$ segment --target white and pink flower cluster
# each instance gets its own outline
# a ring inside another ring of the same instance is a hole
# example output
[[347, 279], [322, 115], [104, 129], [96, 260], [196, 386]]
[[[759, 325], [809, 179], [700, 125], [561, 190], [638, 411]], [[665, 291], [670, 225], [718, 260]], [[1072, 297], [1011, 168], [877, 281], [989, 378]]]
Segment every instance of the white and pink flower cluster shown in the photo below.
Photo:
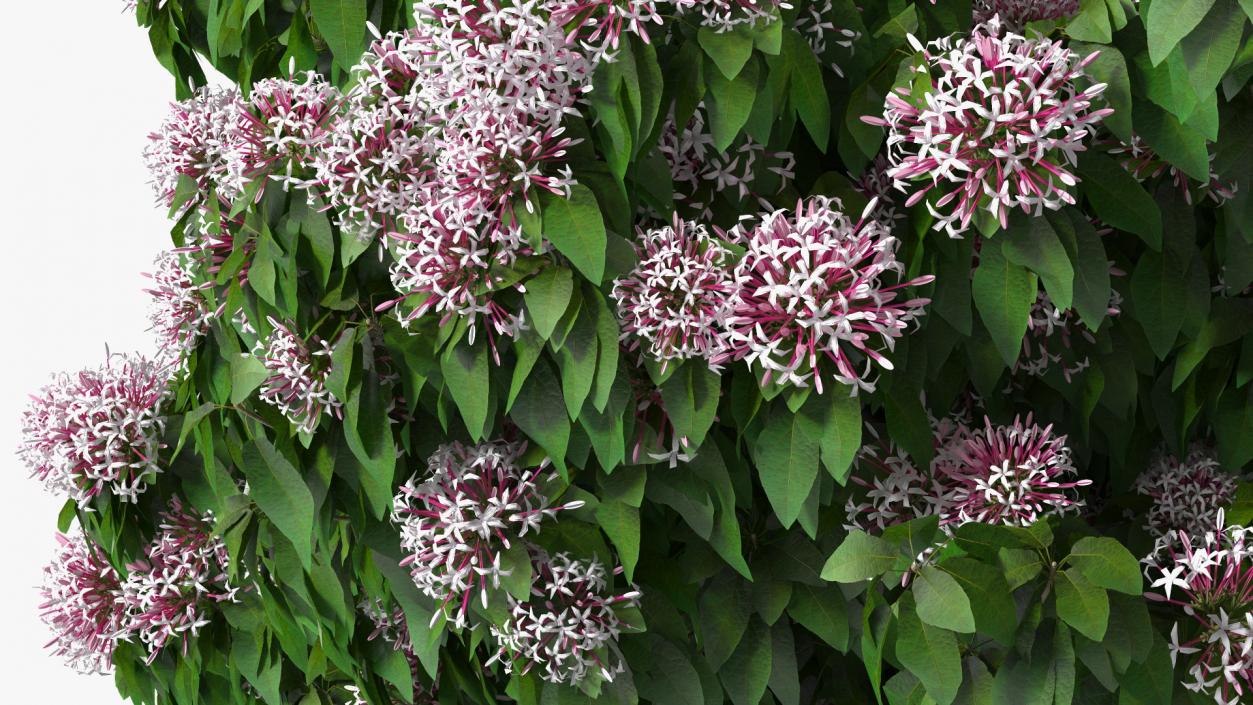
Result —
[[914, 97], [909, 87], [899, 87], [887, 97], [883, 116], [863, 116], [864, 122], [888, 128], [887, 147], [892, 166], [888, 173], [902, 192], [916, 185], [905, 204], [910, 207], [936, 193], [926, 206], [936, 220], [934, 228], [959, 238], [980, 209], [1007, 227], [1009, 211], [1015, 208], [1038, 215], [1045, 208], [1055, 210], [1076, 201], [1068, 189], [1078, 181], [1070, 170], [1100, 121], [1113, 110], [1094, 107], [1106, 84], [1097, 83], [1079, 91], [1078, 84], [1096, 53], [1081, 58], [1058, 42], [1021, 36], [993, 22], [977, 27], [969, 37], [937, 39], [924, 47], [910, 36], [923, 61], [915, 69], [926, 88], [923, 97]]
[[342, 402], [325, 385], [330, 373], [329, 357], [331, 352], [328, 342], [314, 335], [307, 344], [287, 326], [269, 317], [272, 333], [256, 343], [254, 354], [269, 374], [261, 386], [259, 396], [262, 401], [274, 407], [302, 432], [312, 434], [324, 412], [338, 418], [342, 413]]
[[[1253, 551], [1249, 544], [1251, 529], [1238, 526], [1224, 526], [1223, 512], [1219, 511], [1213, 523], [1197, 533], [1170, 531], [1158, 541], [1155, 553], [1145, 560], [1145, 575], [1151, 586], [1146, 598], [1181, 609], [1187, 619], [1172, 626], [1169, 648], [1173, 665], [1181, 656], [1191, 660], [1183, 686], [1193, 692], [1209, 695], [1218, 705], [1234, 705], [1245, 702], [1253, 690], [1253, 599]], [[1181, 625], [1185, 635], [1180, 637]]]
[[192, 273], [192, 266], [186, 253], [178, 250], [163, 251], [154, 261], [154, 271], [147, 275], [152, 281], [152, 286], [145, 291], [151, 296], [149, 319], [162, 353], [172, 356], [179, 362], [185, 361], [185, 355], [195, 347], [201, 337], [207, 333], [211, 321], [218, 315], [218, 311], [209, 307], [205, 292], [212, 287], [212, 282], [195, 283]]
[[1077, 488], [1092, 484], [1088, 479], [1072, 479], [1076, 474], [1064, 436], [1053, 434], [1051, 426], [1040, 427], [1028, 416], [1025, 420], [1015, 419], [1011, 425], [996, 425], [986, 418], [982, 429], [972, 428], [962, 421], [933, 423], [935, 451], [930, 467], [924, 472], [891, 443], [872, 443], [860, 450], [857, 467], [869, 469], [868, 477], [853, 476], [853, 481], [867, 490], [862, 498], [850, 498], [846, 505], [847, 523], [851, 528], [883, 530], [889, 526], [924, 516], [938, 515], [946, 532], [968, 521], [1026, 527], [1045, 517], [1077, 511], [1083, 502], [1072, 495]]
[[[731, 270], [725, 249], [708, 235], [703, 227], [689, 222], [644, 233], [639, 265], [627, 276], [616, 281], [614, 291], [625, 334], [648, 341], [650, 355], [659, 360], [701, 357], [715, 368], [725, 362], [744, 360], [760, 370], [763, 386], [772, 382], [822, 390], [824, 374], [855, 391], [873, 391], [875, 365], [891, 370], [892, 365], [883, 354], [921, 313], [928, 299], [899, 300], [901, 288], [930, 284], [934, 277], [925, 276], [901, 283], [904, 268], [895, 255], [898, 243], [879, 222], [847, 218], [838, 199], [816, 197], [798, 203], [794, 211], [779, 210], [763, 214], [757, 224], [741, 224], [721, 236], [746, 248], [745, 254]], [[822, 360], [830, 361], [831, 372], [821, 371]]]
[[249, 97], [247, 110], [242, 113], [242, 138], [247, 146], [246, 158], [251, 174], [265, 174], [287, 187], [308, 188], [314, 185], [312, 169], [314, 155], [322, 149], [342, 99], [337, 89], [313, 72], [308, 72], [301, 81], [267, 78], [254, 84]]
[[114, 354], [99, 368], [55, 375], [53, 381], [32, 397], [22, 417], [23, 437], [18, 454], [34, 476], [42, 480], [50, 491], [67, 495], [83, 506], [107, 489], [122, 501], [134, 502], [161, 470], [158, 453], [166, 423], [161, 407], [169, 392], [170, 370], [166, 364], [139, 356]]
[[681, 14], [690, 14], [696, 16], [698, 24], [720, 33], [734, 31], [736, 27], [767, 21], [776, 16], [781, 9], [789, 9], [793, 6], [784, 0], [674, 0], [676, 10]]
[[634, 590], [615, 595], [610, 592], [610, 576], [622, 573], [620, 568], [610, 573], [596, 560], [575, 560], [562, 553], [551, 556], [538, 551], [533, 570], [535, 576], [529, 601], [521, 601], [510, 597], [510, 617], [504, 624], [490, 628], [501, 649], [488, 662], [501, 661], [507, 673], [523, 675], [538, 667], [544, 681], [577, 685], [590, 676], [598, 676], [609, 683], [627, 668], [616, 643], [621, 632], [632, 626], [621, 621], [617, 609], [639, 606], [640, 593]]
[[[1050, 369], [1058, 369], [1067, 382], [1090, 366], [1090, 359], [1078, 349], [1078, 338], [1089, 344], [1095, 343], [1095, 337], [1074, 309], [1058, 309], [1047, 292], [1041, 289], [1029, 312], [1027, 332], [1023, 339], [1021, 352], [1012, 371], [1034, 377], [1044, 376]], [[1120, 315], [1122, 299], [1120, 292], [1111, 289], [1110, 301], [1105, 313], [1110, 316]]]
[[510, 576], [510, 569], [502, 564], [503, 555], [517, 544], [524, 546], [526, 537], [539, 531], [544, 518], [554, 518], [557, 512], [582, 507], [581, 501], [551, 506], [540, 485], [550, 477], [547, 459], [537, 468], [524, 468], [519, 465], [526, 446], [519, 443], [493, 442], [470, 446], [454, 443], [442, 446], [429, 458], [426, 477], [412, 476], [395, 496], [391, 518], [401, 526], [401, 545], [407, 554], [401, 565], [408, 567], [415, 584], [428, 596], [442, 603], [445, 613], [458, 628], [468, 625], [468, 611], [475, 592], [486, 609], [491, 591], [501, 587], [501, 578]]
[[1183, 460], [1163, 452], [1157, 455], [1148, 469], [1137, 478], [1135, 488], [1137, 492], [1150, 498], [1153, 502], [1146, 517], [1145, 529], [1159, 538], [1172, 531], [1199, 536], [1214, 526], [1219, 512], [1234, 501], [1239, 479], [1222, 470], [1211, 451], [1202, 446], [1193, 446]]
[[1029, 22], [1062, 19], [1077, 14], [1080, 9], [1080, 0], [976, 0], [973, 4], [973, 18], [976, 23], [983, 23], [997, 18], [1010, 27], [1020, 29]]
[[42, 619], [56, 634], [48, 646], [80, 672], [107, 673], [112, 669], [112, 658], [117, 642], [137, 636], [149, 652], [149, 663], [156, 658], [161, 649], [172, 640], [181, 640], [185, 651], [189, 639], [210, 621], [206, 609], [214, 603], [234, 600], [238, 591], [228, 578], [229, 556], [223, 541], [212, 534], [213, 514], [192, 512], [175, 496], [160, 519], [160, 532], [145, 552], [145, 558], [128, 565], [125, 580], [119, 576], [104, 551], [81, 532], [57, 536], [59, 546], [52, 562], [44, 569]]

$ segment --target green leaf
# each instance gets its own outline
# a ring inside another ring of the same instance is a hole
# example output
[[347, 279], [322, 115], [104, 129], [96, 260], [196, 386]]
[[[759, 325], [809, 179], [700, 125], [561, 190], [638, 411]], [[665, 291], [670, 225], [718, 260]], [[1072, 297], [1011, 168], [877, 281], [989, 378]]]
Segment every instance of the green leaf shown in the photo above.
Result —
[[571, 270], [563, 267], [550, 267], [526, 283], [524, 297], [530, 318], [536, 332], [542, 340], [548, 340], [568, 307], [573, 289], [573, 279]]
[[1189, 80], [1196, 95], [1205, 96], [1214, 91], [1235, 58], [1247, 23], [1237, 0], [1216, 0], [1212, 8], [1198, 26], [1181, 41], [1180, 45]]
[[[1102, 121], [1102, 125], [1109, 128], [1121, 141], [1130, 142], [1132, 138], [1133, 101], [1130, 77], [1126, 59], [1118, 48], [1109, 45], [1106, 38], [1105, 45], [1072, 43], [1070, 48], [1085, 57], [1095, 51], [1100, 51], [1099, 55], [1088, 64], [1086, 72], [1092, 83], [1105, 83], [1106, 88], [1102, 95], [1104, 99], [1114, 111]], [[1073, 22], [1067, 28], [1068, 33], [1074, 27]]]
[[847, 651], [849, 640], [849, 626], [846, 602], [841, 591], [835, 586], [826, 586], [818, 587], [799, 582], [793, 584], [791, 600], [787, 608], [787, 612], [795, 622], [805, 627], [832, 647], [842, 652]]
[[592, 313], [581, 309], [573, 327], [563, 340], [563, 344], [557, 354], [562, 381], [562, 390], [566, 405], [567, 413], [571, 419], [577, 417], [595, 382], [598, 347], [598, 336]]
[[925, 566], [918, 574], [913, 583], [913, 591], [917, 605], [917, 615], [925, 623], [948, 630], [963, 633], [973, 633], [975, 629], [975, 621], [970, 601], [960, 584], [949, 574], [934, 566]]
[[548, 363], [541, 359], [535, 366], [520, 392], [511, 412], [511, 419], [521, 430], [538, 443], [546, 451], [560, 473], [564, 476], [568, 473], [565, 461], [565, 454], [569, 443], [571, 428], [560, 386]]
[[753, 54], [754, 41], [747, 28], [737, 27], [734, 31], [719, 32], [709, 27], [701, 26], [697, 34], [697, 40], [701, 47], [712, 60], [726, 79], [734, 81]]
[[791, 414], [779, 412], [770, 417], [753, 447], [753, 455], [757, 465], [759, 479], [779, 521], [786, 529], [795, 522], [818, 477], [821, 429], [817, 422], [804, 413]]
[[758, 93], [759, 62], [751, 59], [733, 80], [727, 79], [720, 71], [706, 71], [706, 78], [708, 82], [707, 106], [711, 131], [715, 148], [720, 152], [726, 151], [747, 122]]
[[309, 0], [309, 6], [318, 30], [331, 50], [336, 62], [345, 69], [351, 68], [356, 63], [362, 52], [366, 29], [367, 9], [365, 0]]
[[351, 390], [345, 404], [344, 437], [351, 453], [360, 463], [364, 471], [359, 476], [360, 483], [375, 517], [382, 518], [391, 507], [393, 494], [392, 482], [394, 477], [397, 455], [388, 412], [393, 397], [384, 394], [376, 373], [367, 373], [360, 384]]
[[1078, 569], [1073, 567], [1056, 574], [1055, 589], [1057, 616], [1086, 637], [1095, 641], [1102, 641], [1107, 629], [1110, 609], [1109, 600], [1105, 590], [1092, 584]]
[[1159, 206], [1130, 173], [1111, 158], [1087, 150], [1080, 156], [1078, 168], [1083, 192], [1101, 220], [1114, 227], [1139, 235], [1144, 242], [1155, 250], [1160, 250], [1162, 242], [1162, 218]]
[[1016, 606], [1012, 597], [1012, 592], [1003, 575], [998, 568], [970, 557], [949, 558], [939, 566], [958, 582], [967, 596], [977, 630], [992, 637], [1002, 644], [1008, 646], [1013, 645], [1015, 632], [1018, 625]]
[[1070, 309], [1073, 302], [1073, 283], [1075, 273], [1067, 252], [1048, 218], [1042, 217], [1014, 218], [1002, 244], [1004, 256], [1011, 262], [1027, 267], [1040, 276], [1052, 302], [1061, 310]]
[[737, 577], [725, 571], [707, 584], [699, 599], [699, 632], [701, 640], [701, 647], [710, 666], [718, 670], [737, 649], [748, 627], [752, 612], [750, 597], [744, 583]]
[[1098, 330], [1108, 313], [1111, 292], [1108, 260], [1103, 243], [1092, 224], [1087, 221], [1082, 214], [1073, 209], [1066, 209], [1063, 214], [1049, 214], [1055, 230], [1070, 256], [1075, 273], [1074, 284], [1074, 307], [1084, 325], [1093, 331]]
[[258, 436], [254, 441], [244, 446], [242, 454], [242, 469], [249, 483], [250, 495], [267, 518], [294, 546], [303, 566], [308, 570], [312, 565], [312, 549], [314, 530], [314, 500], [309, 488], [296, 468], [263, 436]]
[[701, 446], [714, 420], [721, 392], [720, 377], [709, 369], [703, 361], [694, 360], [684, 364], [662, 384], [661, 393], [665, 407], [677, 435], [687, 439], [689, 447], [695, 449]]
[[256, 389], [269, 377], [269, 373], [259, 359], [249, 354], [242, 353], [230, 358], [230, 375], [231, 379], [230, 400], [232, 404], [240, 404], [249, 398]]
[[915, 611], [912, 596], [907, 592], [898, 603], [898, 627], [895, 650], [901, 665], [918, 678], [938, 705], [949, 705], [955, 698], [962, 681], [961, 657], [955, 635], [950, 631], [930, 625], [922, 621]]
[[1137, 560], [1123, 545], [1113, 538], [1105, 537], [1083, 537], [1074, 544], [1066, 560], [1075, 567], [1094, 585], [1132, 595], [1139, 595], [1143, 593], [1143, 581]]
[[1199, 25], [1214, 4], [1215, 0], [1155, 0], [1148, 8], [1148, 15], [1145, 21], [1150, 59], [1154, 65], [1160, 64], [1173, 50], [1178, 43]]
[[476, 441], [483, 439], [489, 418], [489, 354], [487, 341], [479, 341], [472, 344], [464, 337], [441, 357], [441, 371], [445, 380], [445, 386], [451, 395], [472, 438]]
[[890, 570], [895, 564], [899, 553], [893, 544], [859, 530], [853, 530], [828, 559], [824, 565], [821, 574], [823, 580], [844, 583], [854, 583], [876, 578]]
[[595, 196], [585, 185], [577, 184], [572, 186], [569, 199], [546, 192], [542, 196], [543, 205], [545, 237], [586, 277], [595, 284], [599, 284], [603, 276], [607, 243], [604, 223]]
[[1006, 364], [1012, 366], [1021, 352], [1022, 340], [1027, 328], [1030, 309], [1037, 296], [1036, 276], [1023, 267], [1010, 262], [1003, 254], [1000, 239], [985, 240], [980, 253], [980, 261], [973, 278], [972, 292], [976, 306], [997, 350]]
[[719, 671], [723, 685], [733, 705], [758, 705], [765, 693], [772, 671], [772, 661], [773, 643], [769, 629], [760, 619], [753, 619], [735, 651]]
[[780, 705], [799, 705], [801, 697], [798, 666], [792, 628], [785, 618], [770, 629], [772, 648], [771, 669], [768, 685]]
[[1182, 303], [1186, 296], [1186, 280], [1183, 266], [1176, 257], [1146, 251], [1141, 257], [1131, 278], [1131, 300], [1135, 319], [1143, 328], [1151, 348], [1158, 359], [1164, 359], [1173, 348], [1184, 321], [1184, 309]]
[[667, 639], [657, 637], [649, 640], [649, 666], [646, 672], [635, 674], [636, 686], [641, 697], [656, 705], [690, 705], [704, 702], [705, 698], [699, 675], [687, 655]]
[[862, 414], [860, 398], [837, 392], [827, 396], [822, 436], [820, 440], [821, 462], [834, 479], [842, 484], [846, 481], [851, 470], [852, 461], [862, 444]]
[[784, 48], [792, 62], [792, 70], [789, 81], [790, 99], [813, 141], [821, 151], [826, 152], [831, 131], [830, 101], [822, 76], [822, 69], [808, 42], [793, 30], [784, 33]]
[[632, 580], [634, 568], [638, 559], [640, 550], [640, 526], [639, 509], [620, 501], [601, 501], [595, 512], [597, 522], [613, 544], [617, 552], [627, 580]]

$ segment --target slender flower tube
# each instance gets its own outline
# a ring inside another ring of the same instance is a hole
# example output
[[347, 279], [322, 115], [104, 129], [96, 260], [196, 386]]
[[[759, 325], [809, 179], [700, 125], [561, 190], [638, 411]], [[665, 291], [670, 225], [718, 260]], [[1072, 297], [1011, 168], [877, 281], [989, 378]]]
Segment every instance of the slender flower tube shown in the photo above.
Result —
[[247, 158], [252, 178], [269, 178], [283, 183], [285, 187], [307, 188], [317, 183], [313, 177], [315, 168], [314, 159], [328, 138], [335, 114], [342, 99], [337, 89], [312, 71], [301, 81], [268, 77], [253, 85], [243, 117], [243, 138], [247, 144]]
[[152, 297], [149, 312], [149, 320], [163, 352], [172, 353], [181, 363], [196, 346], [199, 340], [208, 330], [209, 325], [219, 312], [209, 308], [204, 292], [212, 287], [212, 282], [195, 283], [186, 253], [176, 250], [162, 252], [154, 262], [154, 272], [145, 275], [152, 279], [152, 287], [145, 291]]

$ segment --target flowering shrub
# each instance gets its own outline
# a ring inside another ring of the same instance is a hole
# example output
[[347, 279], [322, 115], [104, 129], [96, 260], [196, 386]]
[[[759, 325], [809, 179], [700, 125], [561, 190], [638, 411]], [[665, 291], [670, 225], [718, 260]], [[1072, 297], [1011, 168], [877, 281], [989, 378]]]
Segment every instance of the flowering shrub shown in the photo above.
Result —
[[[57, 376], [30, 397], [18, 457], [26, 471], [65, 501], [39, 601], [52, 653], [80, 671], [112, 674], [121, 695], [141, 705], [932, 704], [1224, 705], [1253, 699], [1249, 467], [1253, 457], [1253, 197], [1253, 69], [1247, 2], [995, 0], [259, 0], [244, 3], [143, 0], [128, 4], [177, 89], [144, 154], [159, 207], [175, 222], [146, 281], [157, 356], [111, 354], [101, 367]], [[206, 88], [205, 64], [237, 83]]]

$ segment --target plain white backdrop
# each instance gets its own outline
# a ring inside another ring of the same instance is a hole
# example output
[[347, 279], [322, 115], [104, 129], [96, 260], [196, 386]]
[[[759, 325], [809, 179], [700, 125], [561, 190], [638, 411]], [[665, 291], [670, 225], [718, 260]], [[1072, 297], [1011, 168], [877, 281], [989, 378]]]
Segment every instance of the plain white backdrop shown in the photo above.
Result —
[[40, 3], [7, 3], [0, 11], [0, 63], [7, 68], [0, 118], [0, 202], [4, 215], [0, 231], [4, 244], [0, 275], [0, 456], [0, 596], [0, 668], [7, 702], [121, 704], [110, 677], [77, 675], [43, 650], [50, 634], [38, 619], [38, 592], [42, 567], [53, 551], [56, 516], [63, 501], [46, 493], [13, 456], [20, 436], [20, 416], [28, 395], [42, 386], [54, 370], [72, 370], [103, 362], [106, 343], [112, 350], [149, 352], [155, 347], [147, 331], [145, 277], [155, 253], [170, 245], [166, 215], [154, 206], [141, 156], [147, 133], [158, 126], [174, 93], [173, 78], [153, 59], [146, 35], [120, 0], [80, 0], [55, 10]]

